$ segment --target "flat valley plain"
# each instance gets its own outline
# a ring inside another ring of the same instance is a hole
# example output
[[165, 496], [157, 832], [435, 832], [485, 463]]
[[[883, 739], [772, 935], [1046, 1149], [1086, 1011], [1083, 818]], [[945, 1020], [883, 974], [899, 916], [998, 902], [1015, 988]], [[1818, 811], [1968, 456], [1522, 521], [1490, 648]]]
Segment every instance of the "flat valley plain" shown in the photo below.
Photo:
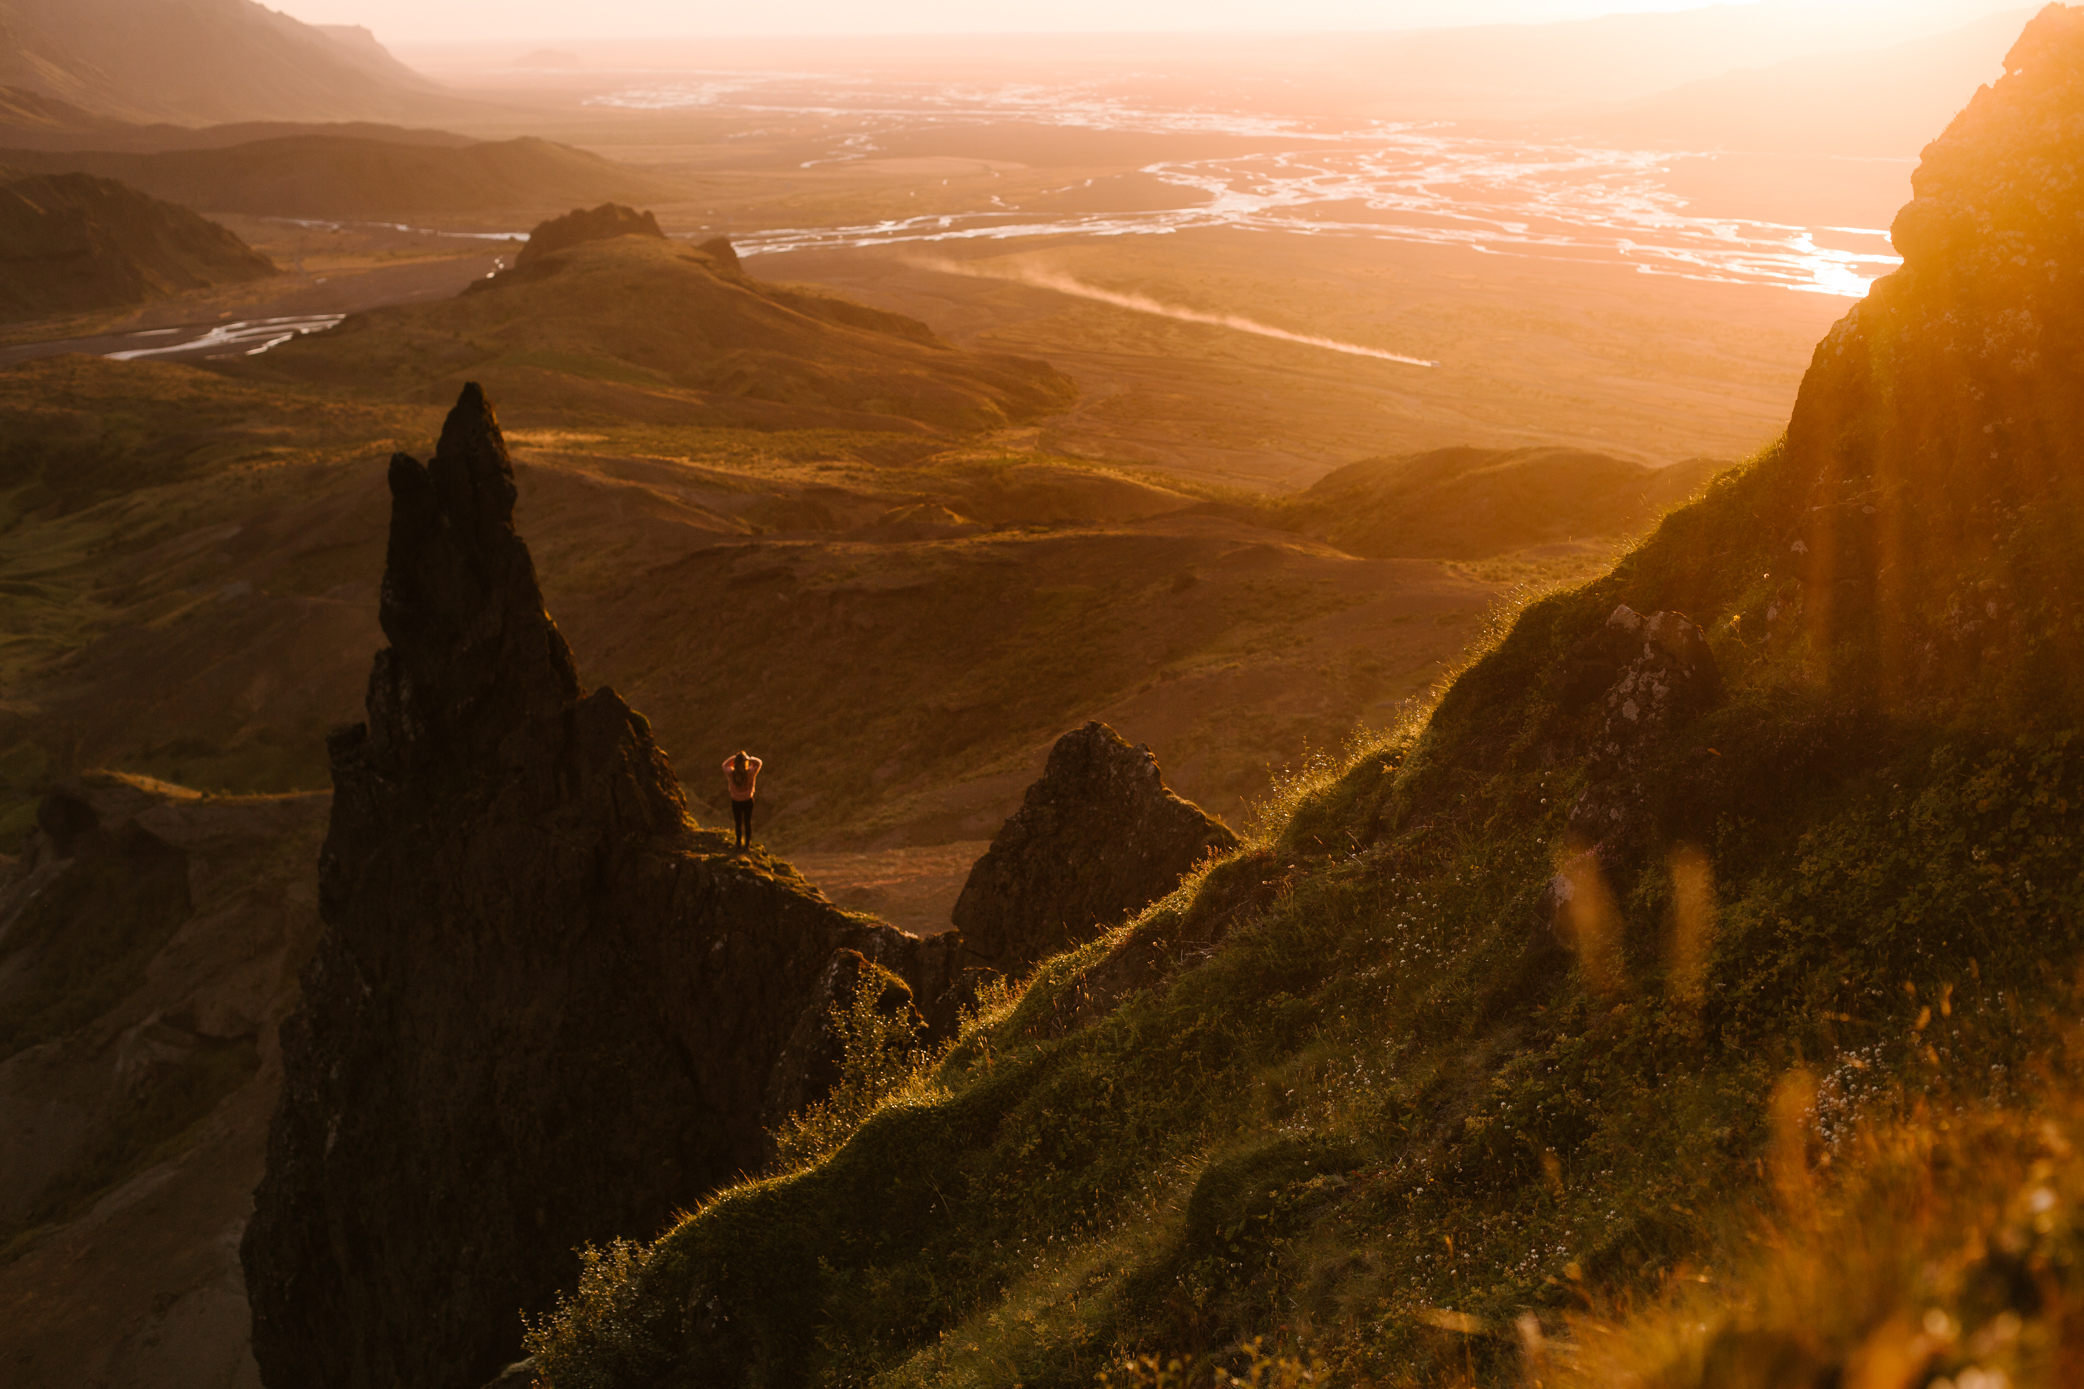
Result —
[[[413, 56], [446, 81], [508, 99], [558, 103], [550, 133], [687, 190], [654, 208], [670, 234], [731, 236], [761, 278], [814, 282], [928, 322], [952, 342], [1043, 357], [1081, 382], [1082, 401], [1044, 435], [1051, 448], [1267, 490], [1291, 490], [1354, 458], [1453, 445], [1570, 444], [1653, 461], [1744, 457], [1778, 432], [1815, 343], [1849, 304], [1841, 290], [1888, 268], [1882, 230], [1907, 196], [1911, 159], [1613, 151], [1561, 129], [1296, 117], [1190, 104], [1132, 74], [990, 73], [959, 82], [923, 58], [820, 94], [813, 81], [745, 71], [520, 73], [486, 53], [433, 49]], [[1170, 316], [1167, 309], [1438, 363], [1426, 368]]]

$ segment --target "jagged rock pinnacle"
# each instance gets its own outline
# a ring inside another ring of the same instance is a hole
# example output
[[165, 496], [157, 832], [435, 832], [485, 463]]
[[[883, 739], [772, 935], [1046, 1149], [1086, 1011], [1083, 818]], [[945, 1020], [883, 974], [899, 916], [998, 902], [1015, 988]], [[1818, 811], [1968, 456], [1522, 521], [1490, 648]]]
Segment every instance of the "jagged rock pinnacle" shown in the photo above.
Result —
[[301, 1003], [282, 1028], [283, 1090], [241, 1255], [254, 1316], [252, 1346], [268, 1389], [477, 1389], [519, 1354], [519, 1308], [539, 1313], [574, 1275], [576, 1245], [655, 1233], [673, 1214], [771, 1156], [771, 1130], [830, 1081], [822, 1022], [848, 983], [832, 962], [875, 961], [927, 999], [945, 992], [955, 938], [929, 942], [842, 913], [782, 863], [732, 855], [722, 835], [697, 830], [646, 720], [605, 686], [583, 695], [569, 651], [544, 607], [528, 550], [514, 529], [515, 477], [491, 407], [475, 385], [464, 390], [427, 465], [402, 454], [391, 463], [393, 510], [380, 617], [390, 643], [373, 664], [367, 721], [329, 736], [335, 792], [319, 876], [324, 935], [300, 978]]
[[374, 751], [387, 762], [416, 762], [429, 755], [477, 753], [536, 711], [575, 700], [580, 691], [569, 649], [545, 610], [530, 553], [511, 524], [516, 495], [512, 467], [493, 409], [475, 383], [466, 385], [445, 423], [434, 458], [424, 465], [406, 453], [395, 454], [388, 469], [393, 511], [379, 611], [380, 625], [393, 645], [378, 656], [369, 693], [370, 735]]

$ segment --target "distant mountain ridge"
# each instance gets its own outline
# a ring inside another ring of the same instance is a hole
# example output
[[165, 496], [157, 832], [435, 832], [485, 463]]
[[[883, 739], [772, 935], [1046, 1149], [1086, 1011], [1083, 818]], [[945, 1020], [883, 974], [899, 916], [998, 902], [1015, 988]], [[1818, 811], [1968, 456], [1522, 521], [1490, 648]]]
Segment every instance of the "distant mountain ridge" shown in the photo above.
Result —
[[155, 152], [0, 150], [0, 164], [35, 172], [83, 172], [116, 179], [160, 198], [204, 212], [316, 218], [360, 218], [523, 210], [530, 212], [606, 199], [645, 200], [662, 191], [660, 181], [595, 154], [530, 136], [503, 141], [449, 143], [440, 132], [410, 131], [407, 139], [316, 133], [283, 135], [219, 148], [166, 149]]
[[76, 106], [18, 88], [0, 88], [0, 147], [45, 153], [72, 152], [147, 154], [179, 150], [222, 149], [271, 139], [317, 136], [374, 140], [392, 144], [459, 147], [481, 142], [474, 137], [440, 129], [366, 121], [245, 121], [192, 127], [162, 122], [141, 124], [98, 115]]
[[0, 0], [0, 83], [124, 120], [201, 124], [248, 120], [339, 120], [411, 118], [466, 105], [439, 95], [432, 84], [396, 61], [365, 32], [344, 34], [316, 28], [250, 0], [188, 0], [180, 5], [142, 0]]
[[11, 136], [74, 138], [104, 138], [132, 128], [129, 123], [96, 113], [49, 95], [19, 87], [0, 87], [0, 130]]

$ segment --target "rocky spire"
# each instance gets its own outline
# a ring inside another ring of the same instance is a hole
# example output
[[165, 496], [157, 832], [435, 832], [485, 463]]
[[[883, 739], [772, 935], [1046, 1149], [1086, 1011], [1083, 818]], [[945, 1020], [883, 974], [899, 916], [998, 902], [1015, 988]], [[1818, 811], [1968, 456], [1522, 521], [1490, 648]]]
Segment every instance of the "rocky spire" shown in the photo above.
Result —
[[241, 1254], [254, 1315], [253, 1348], [268, 1389], [477, 1389], [519, 1354], [520, 1309], [539, 1314], [576, 1273], [575, 1246], [649, 1235], [723, 1183], [768, 1161], [771, 1130], [830, 1081], [821, 1025], [854, 976], [833, 964], [881, 963], [923, 998], [945, 989], [950, 948], [841, 913], [783, 863], [731, 854], [723, 835], [695, 827], [647, 722], [607, 687], [582, 695], [568, 648], [544, 608], [527, 548], [513, 530], [514, 476], [491, 408], [474, 385], [465, 389], [428, 464], [401, 455], [391, 463], [392, 524], [381, 603], [387, 647], [372, 670], [367, 721], [329, 737], [335, 792], [320, 874], [324, 937], [301, 979], [301, 1004], [283, 1026], [283, 1090]]
[[394, 505], [378, 617], [391, 646], [377, 656], [369, 692], [371, 750], [395, 772], [430, 758], [479, 756], [535, 713], [572, 702], [581, 693], [569, 648], [545, 610], [530, 553], [512, 525], [516, 494], [512, 466], [493, 409], [476, 384], [468, 384], [448, 416], [435, 454], [425, 465], [402, 451], [391, 459], [388, 478]]

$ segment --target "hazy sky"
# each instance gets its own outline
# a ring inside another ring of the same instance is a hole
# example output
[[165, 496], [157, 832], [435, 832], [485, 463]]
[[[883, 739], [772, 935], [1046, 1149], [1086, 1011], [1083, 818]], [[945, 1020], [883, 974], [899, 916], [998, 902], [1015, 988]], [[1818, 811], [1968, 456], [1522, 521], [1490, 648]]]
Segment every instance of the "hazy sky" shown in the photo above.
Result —
[[[365, 24], [386, 42], [506, 38], [686, 36], [721, 34], [1208, 30], [1359, 30], [1583, 18], [1605, 13], [1699, 8], [1701, 0], [882, 0], [866, 6], [859, 0], [520, 0], [269, 0], [272, 6], [308, 22]], [[1811, 0], [1788, 8], [1797, 24], [1801, 16], [1869, 12], [1900, 23], [1906, 11], [1960, 12], [1963, 18], [2017, 5], [2018, 0]]]

